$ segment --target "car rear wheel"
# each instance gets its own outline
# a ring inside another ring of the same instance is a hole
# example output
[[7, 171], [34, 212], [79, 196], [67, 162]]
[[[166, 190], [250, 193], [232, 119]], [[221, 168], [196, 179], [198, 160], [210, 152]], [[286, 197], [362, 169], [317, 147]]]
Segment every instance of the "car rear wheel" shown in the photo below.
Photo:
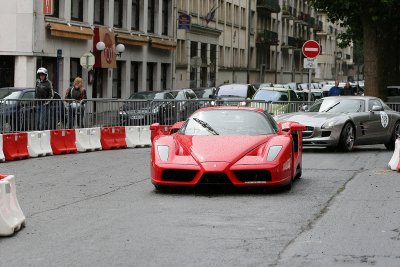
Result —
[[352, 151], [354, 144], [355, 139], [355, 135], [354, 128], [351, 123], [350, 124], [349, 122], [345, 124], [342, 130], [340, 137], [339, 146], [338, 146], [340, 150], [347, 152], [348, 152]]
[[395, 142], [397, 138], [400, 138], [400, 121], [397, 121], [394, 127], [394, 129], [391, 137], [389, 142], [388, 142], [384, 144], [387, 149], [390, 150], [394, 150], [395, 148]]

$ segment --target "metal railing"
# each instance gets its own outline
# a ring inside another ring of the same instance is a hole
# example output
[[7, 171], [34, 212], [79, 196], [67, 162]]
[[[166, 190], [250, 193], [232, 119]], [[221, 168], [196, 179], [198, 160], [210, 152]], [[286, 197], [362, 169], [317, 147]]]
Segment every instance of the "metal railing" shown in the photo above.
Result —
[[[250, 100], [243, 101], [215, 100], [155, 100], [151, 101], [141, 100], [90, 99], [81, 103], [73, 100], [52, 99], [51, 101], [47, 100], [31, 100], [0, 100], [0, 133], [14, 132], [74, 128], [100, 127], [107, 126], [143, 126], [152, 124], [157, 122], [164, 125], [170, 125], [178, 121], [186, 120], [194, 111], [202, 107], [219, 106], [244, 106], [261, 108], [271, 114], [275, 115], [300, 111], [304, 105], [310, 105], [314, 102], [301, 101], [291, 102], [270, 102]], [[385, 103], [392, 109], [396, 111], [400, 111], [400, 103]]]

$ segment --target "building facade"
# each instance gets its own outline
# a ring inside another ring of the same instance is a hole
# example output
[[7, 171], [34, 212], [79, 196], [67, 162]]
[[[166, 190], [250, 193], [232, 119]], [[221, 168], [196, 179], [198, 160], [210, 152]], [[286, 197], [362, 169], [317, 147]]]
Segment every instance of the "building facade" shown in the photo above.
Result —
[[35, 84], [37, 67], [46, 67], [49, 71], [49, 76], [55, 90], [63, 94], [76, 76], [82, 76], [85, 80], [89, 98], [127, 98], [132, 92], [173, 88], [173, 78], [176, 43], [175, 35], [176, 21], [171, 14], [175, 13], [175, 0], [57, 0], [17, 0], [13, 1], [0, 1], [0, 9], [5, 22], [0, 27], [4, 35], [0, 44], [0, 87], [8, 86], [31, 87]]
[[312, 71], [312, 79], [316, 81], [337, 79], [345, 80], [352, 75], [352, 48], [338, 49], [336, 37], [342, 30], [338, 25], [329, 22], [325, 14], [319, 14], [307, 5], [307, 0], [78, 0], [17, 0], [0, 2], [2, 19], [8, 22], [0, 25], [2, 36], [0, 44], [0, 86], [34, 87], [37, 67], [46, 67], [55, 89], [62, 95], [76, 76], [83, 76], [89, 98], [126, 98], [134, 92], [140, 91], [217, 86], [223, 83], [238, 83], [271, 82], [275, 83], [304, 82], [308, 81], [308, 70], [303, 67], [302, 46], [306, 40], [313, 39], [319, 42], [321, 47], [317, 68]]

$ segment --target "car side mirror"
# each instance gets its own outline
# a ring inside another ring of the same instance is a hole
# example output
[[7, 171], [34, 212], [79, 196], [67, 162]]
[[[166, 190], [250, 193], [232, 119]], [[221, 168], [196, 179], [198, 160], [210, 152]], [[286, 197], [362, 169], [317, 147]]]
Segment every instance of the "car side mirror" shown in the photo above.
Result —
[[379, 111], [383, 110], [381, 106], [375, 105], [374, 105], [371, 110], [371, 112]]
[[309, 110], [309, 106], [308, 105], [304, 105], [301, 107], [301, 111], [306, 112]]
[[160, 127], [160, 124], [158, 123], [154, 123], [150, 125], [150, 130], [153, 131], [158, 131]]

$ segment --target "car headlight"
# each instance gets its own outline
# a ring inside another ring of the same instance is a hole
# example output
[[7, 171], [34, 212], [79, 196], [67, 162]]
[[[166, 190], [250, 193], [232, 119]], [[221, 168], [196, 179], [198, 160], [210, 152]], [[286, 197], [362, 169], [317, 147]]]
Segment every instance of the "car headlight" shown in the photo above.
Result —
[[119, 111], [119, 114], [122, 115], [126, 115], [126, 111]]
[[158, 105], [157, 107], [156, 107], [152, 109], [152, 113], [158, 113], [160, 108]]
[[329, 129], [335, 126], [337, 122], [337, 120], [330, 120], [326, 122], [320, 127], [323, 129]]
[[163, 161], [168, 161], [169, 153], [169, 147], [165, 145], [159, 145], [157, 146], [157, 150], [160, 160]]
[[282, 146], [271, 146], [268, 151], [267, 157], [267, 161], [271, 161], [275, 160], [275, 159], [278, 155], [282, 149]]

